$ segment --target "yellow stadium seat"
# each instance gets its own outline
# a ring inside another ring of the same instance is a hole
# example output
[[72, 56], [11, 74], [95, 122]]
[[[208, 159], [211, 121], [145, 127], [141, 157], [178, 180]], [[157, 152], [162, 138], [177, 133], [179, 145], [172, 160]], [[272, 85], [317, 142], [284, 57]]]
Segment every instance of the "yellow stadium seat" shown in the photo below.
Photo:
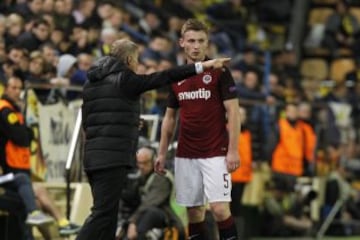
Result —
[[337, 82], [341, 82], [345, 80], [346, 74], [354, 70], [355, 68], [355, 63], [353, 59], [349, 58], [339, 58], [341, 59], [336, 59], [331, 62], [330, 69], [330, 75], [331, 79], [336, 81]]
[[328, 76], [328, 65], [326, 61], [324, 59], [320, 58], [313, 58], [311, 59], [304, 59], [301, 64], [300, 71], [303, 77], [311, 79], [320, 80], [325, 80]]
[[356, 18], [359, 23], [360, 23], [360, 7], [351, 7], [350, 9], [350, 13]]
[[308, 20], [308, 24], [309, 26], [313, 26], [315, 24], [325, 24], [329, 16], [334, 13], [334, 9], [326, 7], [317, 7], [319, 8], [314, 8], [310, 10]]

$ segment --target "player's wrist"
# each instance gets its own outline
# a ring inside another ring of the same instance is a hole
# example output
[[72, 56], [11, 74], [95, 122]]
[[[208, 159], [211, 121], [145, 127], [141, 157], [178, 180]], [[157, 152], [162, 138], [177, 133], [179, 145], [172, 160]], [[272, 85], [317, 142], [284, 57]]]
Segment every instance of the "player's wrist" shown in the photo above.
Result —
[[195, 69], [197, 74], [200, 74], [204, 72], [204, 67], [202, 62], [196, 62], [195, 65]]

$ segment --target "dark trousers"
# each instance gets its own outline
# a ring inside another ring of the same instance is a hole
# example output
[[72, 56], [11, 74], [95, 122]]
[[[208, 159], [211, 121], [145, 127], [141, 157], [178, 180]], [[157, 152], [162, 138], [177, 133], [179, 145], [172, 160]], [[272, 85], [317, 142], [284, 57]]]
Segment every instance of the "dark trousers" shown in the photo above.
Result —
[[4, 188], [5, 192], [2, 193], [0, 197], [0, 209], [6, 211], [10, 214], [7, 216], [0, 217], [0, 239], [4, 239], [6, 240], [11, 239], [34, 240], [30, 227], [25, 224], [25, 221], [27, 214], [24, 203], [17, 191], [9, 189]]
[[138, 235], [138, 239], [146, 239], [146, 233], [150, 230], [154, 228], [165, 228], [167, 225], [167, 216], [164, 210], [160, 209], [156, 207], [150, 207], [144, 211], [139, 217], [136, 223], [137, 227]]
[[231, 212], [234, 217], [238, 217], [242, 216], [241, 207], [242, 209], [242, 198], [246, 183], [238, 183], [233, 182], [232, 185], [232, 190], [231, 194], [232, 200], [230, 203], [230, 206]]
[[230, 204], [231, 212], [234, 217], [237, 228], [238, 233], [240, 237], [239, 239], [245, 239], [243, 240], [249, 239], [256, 234], [258, 230], [259, 220], [259, 215], [257, 206], [243, 205], [242, 203], [242, 199], [245, 189], [246, 183], [237, 183], [233, 182], [232, 187], [232, 201]]
[[89, 183], [91, 187], [93, 199], [93, 205], [90, 216], [86, 220], [81, 230], [76, 239], [79, 240], [114, 240], [117, 226], [117, 218], [119, 207], [119, 202], [122, 190], [123, 190], [127, 176], [128, 168], [118, 167], [109, 169], [92, 171], [87, 172]]
[[23, 203], [25, 207], [27, 213], [31, 213], [33, 211], [37, 209], [36, 203], [35, 200], [35, 195], [33, 191], [32, 184], [30, 177], [30, 176], [23, 173], [16, 173], [13, 181], [7, 183], [3, 186], [8, 189], [18, 193], [18, 194], [23, 201]]

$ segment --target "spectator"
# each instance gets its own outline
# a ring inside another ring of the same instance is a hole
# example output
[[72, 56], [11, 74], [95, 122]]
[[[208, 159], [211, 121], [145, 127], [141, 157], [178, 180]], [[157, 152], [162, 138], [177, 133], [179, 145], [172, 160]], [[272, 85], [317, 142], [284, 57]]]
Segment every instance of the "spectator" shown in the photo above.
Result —
[[57, 50], [57, 51], [59, 54], [65, 52], [69, 49], [70, 45], [70, 41], [69, 38], [63, 29], [58, 27], [55, 27], [53, 31], [51, 33], [49, 41]]
[[15, 63], [13, 61], [9, 60], [8, 60], [3, 63], [1, 68], [0, 71], [0, 80], [3, 86], [4, 84], [5, 86], [6, 81], [15, 74], [17, 68]]
[[[317, 151], [318, 152], [316, 157], [318, 158], [317, 163], [317, 170], [318, 174], [323, 175], [328, 173], [328, 168], [333, 164], [328, 160], [333, 158], [327, 158], [329, 146], [336, 146], [335, 150], [339, 146], [341, 141], [340, 132], [339, 128], [336, 125], [335, 117], [333, 112], [327, 105], [317, 108], [316, 123], [315, 127], [318, 140]], [[324, 167], [319, 168], [320, 164]]]
[[271, 167], [274, 174], [276, 176], [290, 186], [295, 186], [296, 178], [303, 175], [304, 144], [303, 130], [298, 120], [298, 110], [296, 104], [292, 103], [287, 103], [285, 107], [285, 117], [279, 119], [277, 123], [272, 128], [272, 132], [269, 136], [268, 142], [269, 146], [267, 153], [268, 157], [271, 161]]
[[72, 15], [72, 11], [73, 1], [61, 0], [55, 0], [54, 15], [54, 20], [56, 28], [64, 29], [63, 30], [67, 33], [65, 34], [70, 34], [72, 29], [75, 25], [75, 20], [73, 16]]
[[15, 5], [16, 5], [16, 1], [11, 0], [9, 1], [2, 1], [0, 4], [0, 12], [4, 14], [8, 14], [14, 11]]
[[293, 186], [285, 184], [287, 183], [285, 182], [274, 179], [269, 183], [269, 190], [264, 198], [263, 221], [261, 231], [263, 235], [268, 236], [278, 237], [311, 236], [313, 224], [310, 218], [305, 214], [305, 207], [309, 205], [312, 200], [316, 197], [316, 193], [311, 191], [305, 197], [297, 195], [293, 191]]
[[20, 101], [20, 95], [23, 84], [22, 80], [17, 77], [10, 77], [6, 83], [4, 95], [0, 101], [1, 121], [1, 128], [0, 130], [3, 137], [1, 143], [2, 153], [0, 157], [0, 163], [2, 171], [6, 174], [8, 173], [12, 173], [16, 175], [15, 181], [10, 183], [11, 187], [17, 191], [22, 199], [26, 208], [28, 215], [27, 220], [28, 224], [39, 225], [51, 222], [53, 220], [45, 215], [36, 207], [35, 198], [31, 185], [29, 172], [30, 166], [30, 151], [29, 147], [31, 139], [31, 132], [26, 126], [21, 112]]
[[140, 19], [138, 24], [139, 26], [139, 32], [145, 35], [150, 36], [156, 35], [159, 34], [161, 21], [160, 20], [158, 16], [155, 12], [146, 12], [144, 16]]
[[245, 99], [250, 100], [265, 101], [270, 104], [272, 104], [275, 102], [275, 98], [272, 96], [267, 96], [265, 93], [261, 92], [261, 85], [259, 82], [259, 76], [257, 71], [256, 70], [250, 69], [244, 75], [243, 83], [237, 85], [238, 92], [238, 96]]
[[[90, 55], [86, 53], [82, 53], [77, 56], [77, 62], [76, 67], [74, 72], [70, 77], [70, 85], [73, 86], [79, 86], [79, 87], [84, 85], [87, 79], [87, 75], [86, 77], [87, 72], [90, 68], [93, 63], [93, 57]], [[81, 91], [68, 91], [67, 94], [67, 99], [71, 100], [79, 98], [81, 95]]]
[[176, 16], [170, 16], [168, 20], [168, 35], [172, 41], [176, 42], [179, 37], [180, 37], [181, 27], [184, 21], [184, 20]]
[[284, 103], [285, 101], [286, 90], [284, 88], [281, 84], [280, 78], [278, 74], [274, 72], [272, 72], [269, 74], [269, 78], [268, 82], [269, 86], [269, 91], [270, 95], [274, 97], [278, 103], [279, 102]]
[[109, 54], [111, 44], [117, 39], [118, 35], [119, 32], [116, 29], [112, 28], [105, 28], [101, 30], [100, 38], [99, 43], [99, 47], [98, 45], [99, 50], [97, 52], [96, 56], [99, 57], [105, 56]]
[[110, 27], [107, 22], [108, 21], [115, 10], [115, 6], [113, 2], [111, 1], [101, 1], [98, 6], [96, 10], [97, 10], [97, 14], [100, 18], [101, 19], [104, 26], [102, 27]]
[[275, 103], [275, 98], [272, 96], [267, 96], [260, 91], [261, 87], [258, 80], [259, 76], [257, 71], [251, 69], [246, 72], [242, 83], [237, 85], [238, 92], [238, 96], [243, 102], [250, 101], [250, 104], [243, 105], [245, 106], [248, 118], [248, 127], [252, 135], [253, 160], [256, 161], [264, 161], [264, 144], [265, 123], [264, 118], [265, 120], [266, 113], [263, 107], [253, 103], [258, 103], [262, 101], [266, 101], [266, 103], [271, 104]]
[[330, 53], [335, 57], [338, 52], [337, 50], [344, 47], [349, 49], [353, 51], [357, 56], [359, 49], [358, 47], [359, 43], [359, 23], [355, 17], [350, 13], [349, 8], [349, 1], [345, 0], [338, 0], [336, 6], [336, 12], [331, 15], [327, 20], [325, 28], [325, 34], [323, 42], [323, 45], [330, 50]]
[[214, 25], [221, 29], [228, 34], [231, 40], [231, 45], [234, 46], [235, 52], [240, 51], [244, 49], [244, 42], [247, 36], [246, 22], [247, 18], [247, 13], [246, 9], [242, 4], [243, 0], [231, 0], [213, 4], [207, 7], [206, 12], [209, 17], [211, 22], [214, 22]]
[[176, 61], [175, 57], [174, 48], [173, 44], [169, 38], [163, 35], [157, 35], [152, 38], [151, 39], [149, 43], [147, 48], [145, 48], [140, 57], [141, 61], [145, 62], [148, 60], [152, 60], [159, 61], [162, 59], [168, 59], [172, 61], [170, 62], [174, 62]]
[[4, 40], [0, 39], [0, 64], [4, 63], [7, 57], [6, 52], [6, 45]]
[[40, 49], [39, 49], [42, 55], [42, 56], [45, 60], [46, 67], [55, 66], [58, 60], [57, 51], [56, 47], [51, 43], [46, 43], [42, 45], [41, 45]]
[[26, 80], [32, 82], [36, 83], [37, 82], [42, 82], [43, 75], [45, 68], [45, 60], [42, 56], [40, 52], [39, 51], [37, 52], [33, 52], [31, 56], [30, 57], [29, 69], [29, 73]]
[[0, 225], [0, 232], [2, 233], [6, 232], [8, 238], [12, 239], [29, 240], [34, 240], [31, 232], [31, 228], [25, 224], [27, 214], [26, 209], [24, 203], [18, 193], [14, 190], [4, 187], [4, 184], [0, 184], [0, 189], [2, 190], [2, 194], [0, 196], [0, 209], [7, 212], [8, 214], [6, 218], [8, 224], [4, 224]]
[[91, 45], [89, 44], [88, 39], [88, 30], [86, 26], [84, 25], [75, 25], [72, 29], [70, 37], [70, 45], [68, 50], [66, 51], [69, 53], [76, 56], [77, 55], [84, 52], [88, 53], [92, 53], [93, 50]]
[[[42, 56], [40, 52], [33, 52], [32, 56], [30, 58], [29, 68], [29, 72], [26, 79], [26, 82], [31, 84], [38, 85], [43, 85], [43, 87], [48, 87], [49, 83], [50, 83], [48, 79], [46, 79], [44, 74], [46, 69], [45, 70], [46, 66], [45, 60]], [[48, 95], [50, 91], [49, 89], [43, 89], [42, 86], [37, 86], [33, 89], [38, 99], [41, 103], [45, 103], [47, 99]]]
[[[30, 177], [30, 151], [29, 147], [32, 136], [31, 130], [26, 127], [22, 113], [20, 94], [23, 86], [23, 83], [21, 79], [17, 77], [10, 77], [5, 88], [5, 93], [1, 101], [2, 128], [0, 129], [4, 137], [1, 146], [5, 149], [2, 156], [0, 156], [0, 163], [5, 173], [10, 173], [19, 174], [20, 183], [14, 181], [23, 200], [29, 214], [27, 221], [29, 224], [38, 225], [54, 221], [37, 209], [33, 190], [31, 186]], [[58, 218], [60, 215], [55, 214], [54, 217], [58, 220], [60, 233], [67, 235], [75, 233], [79, 230], [79, 226], [72, 224], [64, 217]], [[46, 204], [47, 207], [51, 205], [55, 210], [52, 202], [44, 197], [40, 197], [38, 192], [37, 196], [41, 204]]]
[[24, 29], [24, 22], [23, 17], [16, 13], [12, 13], [8, 15], [6, 19], [6, 32], [4, 36], [4, 37], [7, 49], [8, 48], [16, 43], [18, 38], [22, 33]]
[[[5, 191], [5, 196], [9, 202], [8, 203], [3, 201], [1, 203], [1, 209], [5, 210], [15, 215], [18, 220], [18, 224], [20, 232], [19, 234], [23, 236], [22, 240], [33, 240], [33, 238], [30, 226], [34, 226], [41, 227], [54, 221], [53, 219], [45, 214], [40, 210], [36, 207], [36, 201], [29, 176], [25, 174], [21, 173], [17, 173], [13, 175], [13, 179], [7, 182], [0, 184], [2, 191]], [[0, 171], [0, 176], [3, 177], [2, 168]], [[11, 233], [8, 235], [12, 235]]]
[[6, 17], [4, 15], [0, 14], [0, 36], [4, 36], [4, 34], [6, 31]]
[[301, 124], [303, 130], [304, 140], [304, 161], [303, 159], [304, 168], [303, 166], [304, 171], [304, 175], [309, 176], [313, 176], [315, 173], [315, 153], [317, 141], [317, 138], [315, 133], [314, 126], [312, 120], [312, 109], [310, 104], [305, 102], [303, 102], [298, 105], [298, 112], [299, 120]]
[[248, 71], [252, 69], [258, 71], [260, 70], [258, 66], [257, 65], [257, 53], [254, 47], [250, 46], [246, 46], [242, 53], [242, 57], [238, 62], [234, 63], [233, 68], [239, 70], [244, 74]]
[[30, 52], [39, 49], [40, 46], [48, 40], [50, 32], [50, 27], [49, 23], [45, 20], [44, 19], [41, 19], [34, 21], [33, 25], [30, 31], [22, 33], [18, 38], [17, 41], [19, 45], [20, 46]]
[[43, 0], [42, 11], [43, 14], [52, 14], [54, 10], [55, 2], [54, 0]]
[[89, 22], [89, 24], [96, 14], [94, 14], [96, 5], [96, 1], [94, 0], [80, 0], [78, 3], [78, 5], [75, 10], [73, 10], [72, 14], [75, 19], [76, 24], [82, 24], [88, 22]]
[[298, 86], [300, 85], [296, 83], [296, 80], [290, 77], [286, 77], [284, 80], [284, 91], [283, 89], [284, 94], [285, 102], [297, 102], [301, 101], [304, 97], [302, 93], [303, 93], [301, 87]]
[[106, 28], [112, 28], [118, 31], [120, 30], [123, 24], [124, 17], [125, 13], [124, 13], [123, 9], [117, 7], [113, 7], [115, 8], [111, 10], [111, 14], [108, 17], [108, 18], [103, 21], [103, 29]]
[[291, 43], [287, 43], [289, 44], [286, 44], [285, 48], [282, 54], [283, 54], [283, 62], [284, 66], [283, 71], [283, 77], [289, 77], [295, 80], [295, 82], [300, 82], [301, 80], [301, 75], [299, 71], [297, 55], [296, 56], [296, 52], [292, 44]]
[[[80, 226], [76, 224], [70, 222], [59, 209], [55, 204], [53, 199], [50, 197], [49, 193], [45, 187], [39, 184], [33, 183], [33, 190], [38, 204], [40, 208], [41, 209], [51, 215], [56, 221], [57, 225], [59, 229], [59, 234], [62, 236], [67, 236], [75, 234], [80, 231]], [[43, 234], [46, 234], [44, 230]]]
[[41, 13], [43, 5], [43, 0], [28, 0], [30, 1], [25, 1], [21, 3], [16, 6], [16, 12], [17, 12], [22, 16], [24, 17], [25, 22], [29, 22], [33, 19], [39, 16]]
[[62, 87], [70, 86], [68, 85], [72, 84], [77, 85], [82, 85], [86, 80], [86, 76], [78, 70], [77, 62], [77, 58], [70, 54], [64, 54], [59, 57], [59, 61], [57, 65], [57, 77], [50, 79], [50, 83], [55, 87], [51, 91], [48, 97], [48, 101], [53, 102], [60, 98], [65, 101], [73, 99], [79, 95], [78, 91], [68, 91]]
[[[173, 191], [173, 178], [169, 172], [164, 176], [159, 175], [154, 172], [155, 150], [150, 147], [141, 147], [137, 153], [137, 166], [140, 176], [137, 181], [138, 185], [135, 189], [124, 190], [121, 198], [130, 205], [134, 205], [134, 202], [138, 202], [138, 205], [136, 206], [129, 219], [129, 225], [127, 231], [127, 237], [129, 240], [140, 239], [146, 239], [150, 231], [155, 228], [162, 229], [175, 225], [182, 234], [181, 240], [185, 238], [184, 228], [171, 207], [171, 203]], [[135, 185], [132, 181], [131, 186]]]
[[343, 205], [339, 210], [335, 216], [335, 221], [329, 226], [328, 234], [337, 235], [337, 236], [352, 235], [355, 230], [355, 226], [351, 224], [351, 221], [356, 220], [360, 220], [359, 198], [358, 191], [352, 187], [348, 180], [350, 173], [346, 168], [346, 160], [341, 158], [340, 149], [335, 146], [329, 146], [329, 151], [333, 152], [331, 155], [333, 159], [334, 167], [335, 167], [328, 176], [326, 181], [324, 205], [322, 209], [322, 218], [325, 219], [329, 214], [333, 207], [334, 208], [336, 203], [341, 201]]
[[26, 56], [27, 52], [25, 49], [18, 45], [14, 45], [10, 47], [8, 51], [8, 59], [12, 61], [16, 66], [19, 70], [21, 63], [22, 59]]
[[287, 24], [290, 19], [292, 2], [291, 0], [268, 0], [266, 1], [257, 1], [257, 16], [260, 22], [264, 23], [268, 22], [273, 23]]

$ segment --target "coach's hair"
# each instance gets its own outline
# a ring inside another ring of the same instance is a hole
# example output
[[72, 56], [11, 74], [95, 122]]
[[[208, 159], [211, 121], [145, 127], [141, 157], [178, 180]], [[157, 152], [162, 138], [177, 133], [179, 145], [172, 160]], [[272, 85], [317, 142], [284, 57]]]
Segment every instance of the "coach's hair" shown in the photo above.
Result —
[[209, 29], [207, 25], [203, 22], [199, 20], [195, 19], [188, 19], [183, 25], [181, 31], [181, 36], [182, 36], [188, 31], [192, 31], [190, 30], [197, 31], [203, 31], [207, 34], [209, 33]]
[[111, 46], [110, 55], [111, 56], [115, 57], [118, 60], [126, 64], [127, 62], [127, 57], [131, 56], [133, 53], [138, 51], [138, 47], [135, 43], [130, 40], [126, 39], [121, 39], [113, 42]]

